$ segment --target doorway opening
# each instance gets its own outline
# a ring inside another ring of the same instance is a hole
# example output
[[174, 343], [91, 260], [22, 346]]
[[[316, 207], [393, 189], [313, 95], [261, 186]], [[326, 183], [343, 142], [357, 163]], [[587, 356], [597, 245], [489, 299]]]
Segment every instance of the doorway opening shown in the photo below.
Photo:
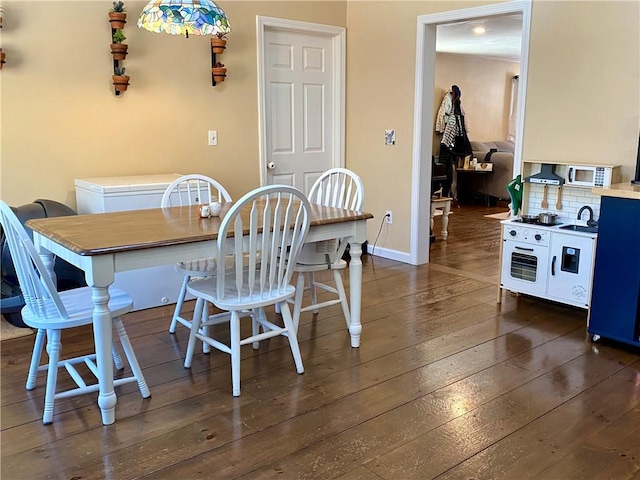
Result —
[[431, 185], [434, 120], [433, 115], [435, 99], [436, 36], [438, 25], [444, 25], [467, 20], [516, 13], [522, 14], [521, 60], [516, 111], [516, 120], [515, 145], [513, 163], [513, 176], [519, 175], [521, 167], [523, 131], [527, 78], [529, 33], [530, 29], [531, 5], [529, 1], [514, 1], [503, 3], [422, 16], [418, 17], [416, 56], [416, 84], [414, 111], [414, 134], [412, 174], [412, 195], [410, 249], [410, 262], [417, 265], [429, 262], [429, 242], [424, 240], [429, 238]]

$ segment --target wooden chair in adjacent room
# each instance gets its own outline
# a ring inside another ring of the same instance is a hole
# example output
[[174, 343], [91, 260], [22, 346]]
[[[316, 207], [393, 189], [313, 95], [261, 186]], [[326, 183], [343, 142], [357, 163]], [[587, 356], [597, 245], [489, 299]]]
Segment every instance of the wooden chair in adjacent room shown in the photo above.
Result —
[[[222, 220], [217, 241], [217, 249], [220, 258], [232, 256], [233, 262], [218, 262], [215, 276], [190, 282], [186, 290], [197, 299], [191, 327], [184, 367], [191, 368], [196, 339], [231, 355], [232, 383], [233, 396], [240, 396], [240, 349], [242, 345], [251, 344], [257, 349], [261, 340], [280, 335], [287, 336], [298, 374], [304, 371], [292, 316], [287, 301], [295, 296], [295, 288], [291, 283], [296, 261], [302, 249], [310, 224], [310, 205], [303, 193], [292, 187], [281, 185], [273, 185], [259, 188], [247, 194], [231, 207]], [[228, 344], [207, 334], [201, 326], [218, 324], [227, 321], [230, 326], [230, 340]], [[264, 307], [276, 304], [280, 306], [284, 327], [274, 324], [266, 318]], [[248, 311], [252, 312], [252, 334], [244, 339], [240, 334], [240, 319]], [[222, 310], [221, 314], [206, 316], [203, 322], [202, 311], [208, 301]], [[288, 250], [290, 262], [280, 254]]]
[[[0, 222], [7, 240], [26, 306], [21, 311], [23, 321], [29, 326], [38, 330], [30, 364], [26, 388], [31, 391], [35, 386], [38, 371], [47, 371], [47, 378], [44, 405], [43, 423], [48, 424], [53, 422], [55, 400], [92, 392], [99, 391], [99, 371], [95, 362], [96, 354], [92, 354], [61, 360], [61, 330], [92, 324], [94, 307], [91, 287], [82, 287], [58, 293], [31, 239], [18, 219], [7, 204], [0, 200]], [[136, 381], [143, 398], [149, 397], [150, 393], [120, 316], [132, 310], [133, 302], [130, 296], [121, 290], [109, 288], [110, 299], [108, 305], [116, 331], [132, 372], [132, 376], [115, 379], [113, 384], [117, 386]], [[59, 367], [65, 367], [77, 387], [56, 393], [58, 371]], [[78, 364], [85, 364], [98, 380], [96, 384], [88, 385], [75, 367]], [[46, 336], [47, 342], [48, 364], [39, 366]], [[114, 357], [117, 368], [122, 369], [122, 362], [114, 346]]]

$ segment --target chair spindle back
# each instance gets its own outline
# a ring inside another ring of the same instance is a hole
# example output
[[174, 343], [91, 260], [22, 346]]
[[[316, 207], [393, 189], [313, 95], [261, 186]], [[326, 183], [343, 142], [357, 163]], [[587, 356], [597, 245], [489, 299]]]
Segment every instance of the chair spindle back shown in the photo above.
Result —
[[8, 243], [11, 256], [26, 305], [34, 315], [44, 318], [60, 319], [69, 317], [57, 292], [56, 288], [45, 267], [31, 239], [15, 214], [5, 202], [0, 201], [0, 222]]
[[220, 202], [231, 202], [231, 196], [221, 184], [212, 178], [203, 175], [195, 174], [188, 174], [177, 179], [169, 185], [165, 191], [161, 200], [161, 207], [184, 206], [202, 204], [208, 204], [215, 201]]
[[352, 210], [360, 210], [364, 199], [364, 188], [361, 179], [353, 172], [347, 169], [341, 168], [334, 168], [323, 173], [314, 183], [310, 190], [309, 197], [310, 202], [330, 207], [347, 209]]
[[[304, 243], [310, 225], [310, 205], [303, 193], [293, 187], [282, 185], [273, 185], [259, 188], [247, 194], [234, 204], [222, 221], [217, 242], [220, 258], [233, 254], [233, 268], [231, 274], [224, 262], [219, 262], [217, 269], [217, 290], [219, 298], [232, 298], [238, 302], [262, 301], [283, 292], [290, 284], [296, 261]], [[289, 255], [282, 255], [287, 250]]]

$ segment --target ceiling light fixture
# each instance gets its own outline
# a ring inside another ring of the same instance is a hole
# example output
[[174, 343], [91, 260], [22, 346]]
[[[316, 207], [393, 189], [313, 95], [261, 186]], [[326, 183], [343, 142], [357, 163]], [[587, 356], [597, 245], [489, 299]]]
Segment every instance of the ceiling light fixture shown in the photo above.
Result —
[[485, 27], [481, 26], [478, 26], [473, 29], [474, 34], [481, 35], [485, 33], [486, 33], [486, 31]]

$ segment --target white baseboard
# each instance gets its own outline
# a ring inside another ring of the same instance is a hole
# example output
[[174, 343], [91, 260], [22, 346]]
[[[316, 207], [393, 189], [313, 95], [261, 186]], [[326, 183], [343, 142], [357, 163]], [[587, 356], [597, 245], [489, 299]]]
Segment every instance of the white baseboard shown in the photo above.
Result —
[[[409, 264], [411, 264], [411, 258], [409, 253], [394, 250], [376, 246], [375, 249], [375, 256], [377, 256], [394, 260]], [[369, 243], [367, 249], [369, 254], [372, 254], [373, 250], [373, 245]]]

